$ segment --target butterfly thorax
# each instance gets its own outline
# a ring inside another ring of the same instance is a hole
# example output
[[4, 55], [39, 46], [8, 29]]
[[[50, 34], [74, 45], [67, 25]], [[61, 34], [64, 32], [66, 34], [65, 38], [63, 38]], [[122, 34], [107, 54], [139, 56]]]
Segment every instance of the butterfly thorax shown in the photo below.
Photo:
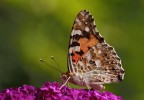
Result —
[[[86, 86], [85, 82], [83, 78], [81, 75], [77, 75], [78, 74], [72, 73], [72, 72], [69, 72], [70, 71], [67, 72], [62, 74], [61, 78], [62, 78], [62, 81], [65, 82], [69, 78], [69, 80], [68, 81], [74, 84], [79, 85], [79, 86]], [[69, 77], [70, 77], [70, 78]]]

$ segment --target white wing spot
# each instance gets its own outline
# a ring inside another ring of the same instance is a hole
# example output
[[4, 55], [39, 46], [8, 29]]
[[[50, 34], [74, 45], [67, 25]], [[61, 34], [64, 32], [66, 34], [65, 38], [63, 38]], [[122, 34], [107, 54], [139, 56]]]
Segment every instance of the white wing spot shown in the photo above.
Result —
[[69, 53], [72, 53], [72, 51], [80, 51], [80, 46], [76, 46], [74, 47], [70, 47], [69, 49]]
[[85, 31], [88, 32], [89, 32], [89, 27], [85, 27]]
[[80, 21], [77, 17], [76, 20], [76, 22], [79, 22]]
[[73, 28], [72, 32], [72, 36], [77, 34], [78, 35], [82, 35], [82, 34], [81, 30], [74, 30]]
[[84, 56], [85, 59], [86, 57], [89, 62], [91, 59], [91, 55], [88, 51]]
[[76, 22], [80, 25], [82, 25], [81, 20], [80, 22], [79, 18], [76, 18]]
[[99, 60], [95, 60], [95, 63], [97, 67], [101, 67], [101, 61]]

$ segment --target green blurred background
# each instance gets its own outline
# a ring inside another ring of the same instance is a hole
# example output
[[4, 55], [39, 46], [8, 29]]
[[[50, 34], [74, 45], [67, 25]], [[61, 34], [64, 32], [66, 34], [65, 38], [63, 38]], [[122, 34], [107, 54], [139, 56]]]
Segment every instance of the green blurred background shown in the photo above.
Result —
[[67, 61], [68, 43], [71, 30], [74, 19], [79, 11], [83, 9], [87, 9], [94, 17], [99, 31], [106, 41], [115, 48], [119, 56], [121, 57], [123, 66], [126, 72], [124, 81], [120, 83], [106, 85], [106, 90], [110, 91], [118, 95], [123, 96], [124, 100], [144, 100], [144, 63], [143, 59], [144, 53], [144, 16], [144, 0], [0, 0], [0, 90], [11, 87], [16, 87], [24, 85], [22, 84], [27, 84], [39, 87], [45, 82], [50, 81], [54, 81], [61, 82], [59, 77], [61, 73], [60, 73], [49, 67], [40, 62], [39, 59], [41, 58], [53, 66], [57, 67], [55, 63], [51, 60], [50, 56], [54, 56], [56, 60], [63, 69], [67, 72]]

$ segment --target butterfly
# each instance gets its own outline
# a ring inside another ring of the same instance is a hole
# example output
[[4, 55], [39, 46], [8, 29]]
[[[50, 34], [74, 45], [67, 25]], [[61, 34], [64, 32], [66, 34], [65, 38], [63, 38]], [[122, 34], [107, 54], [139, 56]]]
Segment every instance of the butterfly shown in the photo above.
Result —
[[97, 30], [96, 27], [93, 16], [86, 10], [83, 10], [79, 12], [75, 19], [72, 29], [69, 42], [68, 59], [68, 71], [61, 76], [62, 80], [66, 83], [62, 85], [62, 86], [66, 84], [68, 82], [81, 86], [87, 86], [88, 88], [92, 87], [91, 88], [99, 90], [103, 90], [104, 88], [104, 84], [123, 81], [122, 80], [124, 79], [124, 70], [122, 67], [121, 61], [114, 49], [113, 47], [106, 43], [104, 39]]

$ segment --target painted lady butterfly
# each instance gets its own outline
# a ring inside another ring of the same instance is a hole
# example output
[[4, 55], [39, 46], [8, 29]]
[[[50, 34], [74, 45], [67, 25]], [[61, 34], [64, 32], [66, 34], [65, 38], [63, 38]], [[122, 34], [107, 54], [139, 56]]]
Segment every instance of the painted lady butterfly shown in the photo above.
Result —
[[124, 70], [122, 67], [121, 61], [114, 49], [113, 47], [106, 43], [104, 39], [95, 28], [96, 28], [96, 25], [95, 25], [93, 16], [87, 11], [86, 10], [82, 10], [77, 15], [73, 25], [72, 30], [70, 37], [69, 45], [68, 60], [68, 72], [61, 75], [63, 81], [66, 83], [61, 86], [65, 85], [68, 81], [74, 84], [81, 86], [86, 86], [90, 87], [94, 89], [100, 90], [104, 89], [104, 84], [109, 83], [122, 81], [124, 77]]

